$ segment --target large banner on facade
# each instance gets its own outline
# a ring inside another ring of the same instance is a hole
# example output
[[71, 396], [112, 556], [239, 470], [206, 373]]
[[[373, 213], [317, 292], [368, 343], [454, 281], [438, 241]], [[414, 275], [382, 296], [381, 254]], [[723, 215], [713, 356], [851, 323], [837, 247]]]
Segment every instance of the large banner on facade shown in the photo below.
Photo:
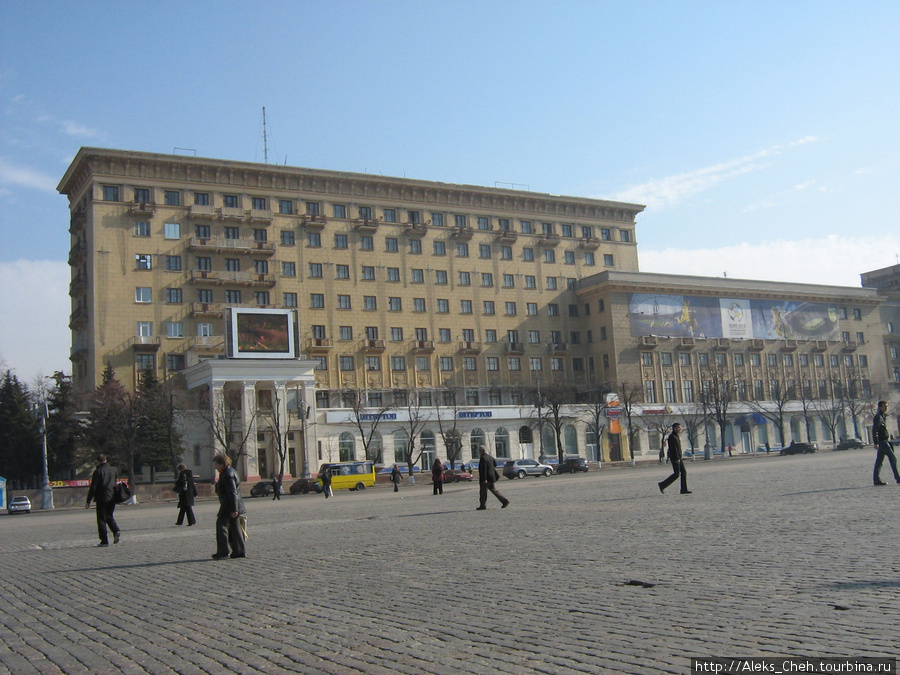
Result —
[[631, 331], [632, 336], [657, 335], [675, 337], [764, 339], [827, 340], [840, 340], [837, 308], [826, 304], [785, 300], [754, 300], [748, 299], [635, 293], [630, 296], [629, 307]]

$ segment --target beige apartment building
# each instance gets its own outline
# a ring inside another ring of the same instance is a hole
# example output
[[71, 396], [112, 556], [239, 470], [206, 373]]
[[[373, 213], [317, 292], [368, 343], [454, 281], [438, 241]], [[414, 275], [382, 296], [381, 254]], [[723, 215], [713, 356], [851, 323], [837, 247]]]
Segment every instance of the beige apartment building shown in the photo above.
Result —
[[[559, 440], [566, 453], [578, 453], [593, 461], [627, 459], [632, 451], [655, 456], [663, 418], [697, 415], [710, 364], [727, 369], [737, 395], [724, 432], [736, 447], [752, 452], [761, 443], [777, 444], [773, 422], [747, 404], [788, 388], [832, 396], [838, 372], [852, 378], [859, 395], [872, 392], [877, 373], [888, 372], [878, 311], [883, 298], [874, 290], [639, 273], [636, 224], [641, 205], [503, 189], [182, 156], [82, 147], [58, 187], [70, 202], [73, 383], [79, 391], [91, 391], [108, 363], [126, 387], [133, 387], [140, 371], [149, 368], [183, 392], [209, 391], [210, 396], [185, 396], [187, 407], [206, 405], [231, 387], [239, 389], [245, 410], [274, 401], [313, 410], [292, 448], [291, 475], [322, 461], [363, 458], [362, 435], [353, 400], [363, 401], [367, 419], [382, 413], [374, 440], [384, 464], [399, 461], [414, 396], [424, 421], [418, 439], [423, 465], [445, 452], [436, 420], [454, 416], [467, 462], [485, 442], [501, 460], [555, 455], [556, 434], [536, 407], [535, 388], [563, 382], [585, 392], [615, 392], [627, 384], [640, 390], [633, 410], [634, 448], [612, 421], [596, 439], [584, 406], [567, 406]], [[261, 366], [256, 379], [253, 362], [224, 365], [227, 308], [289, 309], [296, 311], [299, 360]], [[272, 431], [261, 425], [250, 437], [244, 476], [273, 474]], [[195, 418], [186, 430], [189, 463], [208, 473], [208, 454], [221, 447]], [[791, 402], [790, 437], [806, 440]], [[862, 433], [865, 421], [843, 420], [841, 434]], [[749, 321], [728, 321], [728, 313], [745, 314]], [[703, 430], [712, 440], [720, 430], [707, 424]], [[814, 438], [825, 440], [820, 423]]]
[[135, 386], [140, 370], [153, 369], [162, 379], [179, 378], [186, 369], [224, 352], [224, 311], [228, 306], [296, 308], [301, 355], [315, 362], [315, 400], [318, 410], [341, 407], [352, 392], [362, 392], [371, 406], [402, 405], [413, 388], [427, 405], [431, 390], [453, 388], [469, 406], [523, 406], [523, 391], [556, 376], [584, 386], [599, 384], [589, 333], [585, 331], [575, 288], [579, 279], [604, 269], [638, 270], [635, 219], [642, 205], [379, 176], [82, 147], [58, 187], [70, 202], [73, 381], [80, 391], [95, 388], [107, 363], [127, 387]]

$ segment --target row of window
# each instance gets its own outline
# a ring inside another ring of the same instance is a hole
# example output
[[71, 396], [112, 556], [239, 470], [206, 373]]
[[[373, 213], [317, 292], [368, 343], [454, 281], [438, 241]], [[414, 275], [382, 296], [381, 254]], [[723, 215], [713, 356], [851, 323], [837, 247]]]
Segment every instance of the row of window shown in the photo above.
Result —
[[[181, 239], [181, 225], [177, 223], [164, 223], [165, 239]], [[333, 249], [348, 249], [350, 245], [350, 235], [343, 233], [333, 234]], [[306, 232], [306, 248], [322, 248], [322, 234], [319, 232]], [[465, 258], [470, 257], [471, 248], [469, 242], [458, 242], [452, 244], [456, 257]], [[400, 239], [396, 237], [385, 237], [383, 251], [393, 253], [400, 252]], [[432, 245], [432, 256], [446, 256], [448, 248], [446, 240], [433, 240]], [[140, 221], [134, 224], [134, 236], [150, 237], [150, 222]], [[360, 235], [359, 240], [360, 250], [375, 251], [375, 241], [372, 235]], [[407, 243], [409, 254], [422, 254], [424, 249], [422, 239], [410, 239]], [[482, 259], [493, 259], [493, 244], [478, 244], [478, 257]], [[195, 225], [195, 234], [198, 239], [206, 240], [211, 238], [211, 227], [207, 225]], [[268, 242], [268, 231], [261, 228], [253, 228], [252, 233], [252, 241], [259, 243]], [[281, 230], [281, 245], [292, 246], [296, 240], [294, 230]], [[240, 227], [224, 227], [224, 239], [241, 240]], [[541, 254], [543, 262], [551, 264], [558, 262], [555, 249], [544, 249]], [[504, 245], [499, 247], [500, 260], [514, 260], [513, 247]], [[582, 263], [590, 267], [596, 265], [596, 254], [592, 251], [582, 251]], [[536, 253], [534, 247], [523, 247], [521, 257], [522, 261], [536, 261]], [[576, 252], [573, 250], [564, 251], [560, 262], [572, 265], [576, 264]], [[614, 267], [614, 254], [603, 254], [603, 262], [606, 267]]]
[[[760, 379], [753, 380], [751, 384], [752, 389], [748, 389], [746, 380], [739, 379], [730, 383], [734, 389], [731, 399], [737, 401], [755, 400], [762, 401], [778, 401], [788, 399], [809, 399], [818, 398], [825, 399], [835, 392], [836, 383], [823, 379], [818, 379], [814, 385], [810, 379], [804, 380], [799, 391], [794, 380], [790, 379], [784, 380], [772, 379], [766, 382]], [[663, 380], [662, 399], [660, 399], [656, 380], [644, 380], [644, 403], [692, 403], [697, 400], [693, 380], [685, 380], [681, 382], [681, 400], [677, 399], [677, 384], [675, 380]], [[859, 394], [862, 399], [872, 398], [869, 381], [864, 379], [860, 383]], [[708, 394], [715, 385], [711, 380], [703, 381], [703, 391]], [[848, 385], [851, 390], [850, 396], [856, 397], [856, 384], [851, 381]]]
[[[751, 366], [761, 366], [763, 356], [759, 353], [751, 353], [747, 355], [740, 353], [732, 353], [731, 360], [733, 366], [743, 366], [747, 360]], [[808, 354], [800, 352], [796, 359], [796, 363], [801, 366], [809, 366], [811, 362], [816, 366], [825, 366], [825, 355], [821, 353]], [[666, 366], [674, 365], [673, 353], [669, 352], [660, 352], [658, 361], [660, 365]], [[688, 352], [677, 353], [678, 364], [684, 366], [691, 366], [693, 359], [692, 354]], [[718, 351], [714, 356], [714, 364], [725, 367], [728, 363], [728, 354]], [[711, 364], [710, 353], [700, 352], [696, 354], [696, 362], [702, 366]], [[785, 366], [792, 367], [795, 363], [795, 355], [791, 353], [782, 353], [780, 361]], [[641, 362], [643, 366], [652, 366], [654, 361], [652, 352], [641, 352]], [[779, 365], [778, 353], [766, 353], [766, 361], [768, 366], [775, 366]], [[839, 355], [833, 354], [829, 356], [830, 365], [836, 368], [839, 364]], [[859, 355], [859, 367], [867, 367], [868, 363], [866, 355]], [[844, 355], [845, 365], [852, 365], [853, 355]], [[857, 333], [858, 342], [863, 343], [863, 333]]]
[[[565, 358], [559, 357], [524, 357], [507, 356], [505, 362], [507, 371], [516, 372], [523, 370], [523, 364], [527, 363], [530, 372], [542, 372], [546, 362], [552, 372], [565, 372]], [[448, 356], [439, 356], [436, 361], [437, 369], [443, 372], [453, 372], [459, 367], [468, 372], [479, 371], [479, 357], [471, 356], [460, 357]], [[356, 371], [359, 356], [351, 355], [339, 355], [337, 361], [339, 371]], [[390, 371], [404, 372], [408, 369], [406, 356], [397, 355], [389, 357]], [[382, 358], [378, 356], [364, 356], [362, 364], [367, 371], [382, 371]], [[415, 370], [419, 372], [430, 372], [432, 368], [432, 359], [428, 356], [416, 356], [413, 363]], [[484, 369], [489, 372], [497, 372], [501, 370], [501, 363], [505, 360], [498, 357], [484, 357]], [[571, 358], [572, 372], [584, 372], [585, 359], [580, 357]], [[316, 369], [322, 371], [328, 370], [328, 356], [316, 356], [313, 360], [317, 361]], [[594, 367], [593, 357], [587, 359], [589, 369], [593, 371]]]
[[[495, 220], [497, 229], [504, 231], [515, 231], [514, 221], [509, 218], [460, 214], [447, 214], [433, 211], [429, 213], [430, 219], [425, 222], [422, 210], [403, 210], [406, 216], [405, 223], [416, 225], [422, 224], [443, 227], [451, 223], [455, 227], [463, 229], [472, 227], [473, 223], [478, 230], [493, 230]], [[602, 241], [613, 241], [613, 229], [567, 223], [558, 224], [558, 232], [562, 237], [593, 239], [597, 230]], [[551, 222], [518, 220], [518, 231], [525, 234], [557, 235], [557, 225]], [[133, 188], [133, 201], [144, 204], [154, 203], [151, 188]], [[299, 211], [296, 201], [291, 199], [278, 199], [278, 214], [293, 215]], [[382, 222], [399, 223], [401, 210], [394, 208], [381, 208], [379, 217]], [[166, 206], [182, 206], [182, 193], [176, 190], [164, 190], [163, 199]], [[243, 208], [243, 196], [235, 194], [222, 194], [222, 205], [226, 208]], [[120, 186], [102, 186], [104, 201], [120, 201]], [[357, 206], [357, 216], [360, 220], [373, 221], [377, 212], [372, 206]], [[251, 210], [268, 211], [270, 203], [267, 197], [250, 197]], [[349, 211], [346, 204], [331, 204], [331, 217], [338, 219], [347, 219]], [[306, 214], [315, 217], [324, 215], [320, 202], [308, 201], [304, 203]], [[199, 206], [209, 206], [211, 202], [210, 192], [193, 192], [193, 204]], [[618, 229], [619, 241], [628, 243], [632, 241], [631, 229]]]

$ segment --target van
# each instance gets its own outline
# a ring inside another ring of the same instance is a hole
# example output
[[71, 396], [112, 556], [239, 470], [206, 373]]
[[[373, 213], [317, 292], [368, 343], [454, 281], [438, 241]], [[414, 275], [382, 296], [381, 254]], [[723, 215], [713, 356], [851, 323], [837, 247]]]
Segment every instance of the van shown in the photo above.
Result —
[[331, 477], [331, 486], [333, 490], [339, 489], [362, 490], [375, 484], [375, 469], [373, 461], [353, 461], [347, 462], [326, 463], [320, 466], [319, 476], [313, 485], [316, 492], [322, 492], [322, 472], [327, 471]]

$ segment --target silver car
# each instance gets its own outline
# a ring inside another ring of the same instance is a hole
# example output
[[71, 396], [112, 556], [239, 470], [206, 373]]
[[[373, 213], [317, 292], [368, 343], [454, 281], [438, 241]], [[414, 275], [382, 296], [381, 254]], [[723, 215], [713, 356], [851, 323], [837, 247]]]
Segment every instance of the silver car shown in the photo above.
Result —
[[8, 513], [11, 514], [21, 512], [30, 513], [32, 506], [30, 500], [27, 496], [23, 496], [14, 496], [10, 502], [8, 508]]
[[511, 460], [506, 462], [503, 469], [503, 475], [509, 479], [519, 478], [523, 478], [527, 475], [540, 476], [549, 476], [553, 475], [554, 471], [553, 467], [549, 465], [540, 463], [532, 459], [521, 459], [513, 461]]

